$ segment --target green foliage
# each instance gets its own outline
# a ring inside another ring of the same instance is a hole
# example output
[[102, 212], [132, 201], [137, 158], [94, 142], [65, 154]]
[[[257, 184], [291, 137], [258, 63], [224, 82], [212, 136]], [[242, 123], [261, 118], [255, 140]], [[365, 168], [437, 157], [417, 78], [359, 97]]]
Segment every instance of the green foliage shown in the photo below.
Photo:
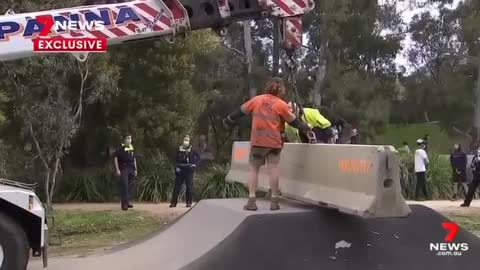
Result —
[[7, 119], [4, 110], [5, 112], [5, 105], [8, 101], [8, 97], [6, 93], [2, 90], [0, 88], [0, 127], [5, 123]]
[[56, 202], [108, 202], [113, 200], [117, 194], [118, 187], [118, 181], [114, 174], [113, 166], [105, 166], [104, 168], [82, 169], [73, 169], [66, 172], [64, 176], [60, 178], [59, 185], [54, 198]]
[[199, 195], [201, 199], [222, 198], [232, 198], [247, 197], [248, 193], [247, 189], [242, 185], [238, 183], [231, 183], [226, 181], [226, 177], [228, 173], [228, 167], [224, 165], [216, 164], [207, 166], [206, 173], [202, 175], [201, 180], [199, 191]]
[[421, 138], [426, 134], [429, 134], [429, 149], [436, 153], [445, 154], [449, 153], [451, 146], [448, 134], [443, 131], [437, 124], [431, 124], [426, 123], [422, 124], [398, 125], [388, 125], [386, 128], [384, 133], [376, 137], [374, 141], [375, 144], [388, 145], [392, 145], [397, 148], [402, 147], [404, 141], [408, 143], [412, 152], [416, 147], [416, 141]]
[[460, 15], [462, 27], [462, 33], [465, 40], [469, 47], [469, 54], [473, 56], [478, 56], [480, 52], [480, 47], [478, 43], [478, 33], [480, 33], [480, 15], [478, 11], [480, 8], [480, 2], [473, 0], [462, 1], [459, 5]]
[[430, 163], [427, 174], [427, 189], [430, 193], [432, 197], [431, 199], [437, 200], [442, 199], [448, 199], [452, 196], [453, 188], [452, 174], [448, 157], [443, 156], [435, 154], [429, 156]]
[[139, 164], [139, 174], [137, 188], [138, 201], [148, 201], [157, 203], [169, 200], [172, 194], [174, 179], [174, 169], [173, 165], [166, 155], [156, 150], [150, 154], [149, 158]]
[[[112, 168], [100, 168], [109, 158], [108, 148], [120, 142], [121, 134], [131, 131], [136, 151], [144, 155], [139, 162], [138, 197], [146, 201], [168, 201], [172, 189], [174, 173], [169, 156], [188, 132], [195, 140], [198, 134], [205, 134], [218, 162], [229, 160], [232, 140], [249, 138], [249, 121], [245, 118], [233, 132], [223, 129], [221, 120], [248, 97], [242, 27], [238, 22], [229, 26], [229, 33], [223, 41], [209, 30], [195, 31], [171, 44], [159, 39], [119, 45], [110, 48], [108, 53], [94, 55], [86, 65], [75, 62], [65, 54], [6, 62], [0, 68], [0, 134], [3, 141], [0, 145], [0, 171], [3, 175], [28, 181], [42, 181], [45, 177], [45, 163], [53, 173], [55, 161], [61, 159], [67, 169], [58, 181], [61, 189], [56, 194], [58, 200], [105, 201], [115, 199], [117, 187]], [[408, 1], [334, 0], [317, 0], [315, 10], [306, 15], [304, 23], [311, 49], [304, 50], [296, 80], [302, 100], [311, 104], [314, 96], [321, 97], [321, 109], [332, 121], [339, 117], [359, 126], [362, 142], [398, 145], [407, 140], [412, 148], [417, 138], [430, 133], [430, 150], [445, 154], [450, 144], [445, 131], [457, 130], [466, 135], [472, 122], [474, 93], [480, 47], [478, 41], [480, 18], [478, 1], [466, 0], [452, 10], [446, 8], [450, 0], [410, 1], [410, 6], [415, 8], [428, 7], [412, 20], [408, 30], [397, 3]], [[264, 82], [271, 74], [274, 52], [272, 20], [263, 20], [252, 25], [253, 67], [253, 80], [260, 93]], [[195, 184], [199, 197], [243, 196], [237, 188], [224, 182], [225, 167], [209, 167], [205, 175], [199, 172]], [[7, 0], [0, 2], [0, 12], [12, 7], [16, 13], [79, 5], [83, 0], [48, 1], [32, 0]], [[416, 44], [408, 50], [410, 73], [395, 70], [395, 59], [401, 51], [401, 41], [409, 33]], [[406, 128], [402, 124], [438, 121], [441, 128], [421, 124]], [[82, 101], [78, 103], [81, 81], [89, 67]], [[325, 76], [314, 90], [316, 79], [325, 62]], [[162, 153], [148, 153], [151, 148], [160, 148]], [[432, 16], [434, 6], [440, 11], [438, 16]], [[441, 178], [432, 171], [432, 177]]]
[[[429, 159], [430, 163], [427, 174], [427, 191], [430, 197], [429, 199], [438, 200], [443, 200], [450, 199], [453, 191], [452, 175], [448, 158], [434, 153], [429, 153]], [[399, 162], [402, 187], [402, 192], [405, 198], [411, 200], [415, 199], [416, 178], [414, 168], [414, 154], [400, 154], [398, 157]]]
[[[326, 76], [320, 88], [322, 107], [328, 111], [332, 120], [340, 117], [359, 128], [361, 140], [367, 143], [377, 134], [381, 132], [389, 120], [390, 106], [394, 91], [395, 77], [395, 67], [394, 62], [396, 55], [401, 49], [400, 42], [403, 37], [401, 18], [394, 4], [387, 1], [380, 6], [376, 1], [322, 0], [316, 2], [315, 11], [306, 15], [306, 21], [311, 49], [307, 53], [308, 57], [304, 59], [305, 70], [299, 83], [304, 87], [302, 95], [307, 101], [312, 101], [314, 95], [311, 90], [321, 61], [320, 56], [326, 63]], [[319, 55], [318, 50], [323, 47], [327, 47], [326, 57]], [[382, 30], [388, 34], [381, 34]]]

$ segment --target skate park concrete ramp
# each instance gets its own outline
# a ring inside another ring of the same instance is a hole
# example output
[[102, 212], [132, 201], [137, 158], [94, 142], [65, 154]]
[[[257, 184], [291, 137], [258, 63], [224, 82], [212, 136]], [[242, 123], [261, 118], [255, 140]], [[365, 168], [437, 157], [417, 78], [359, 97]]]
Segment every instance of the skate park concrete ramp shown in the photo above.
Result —
[[[270, 211], [268, 201], [261, 200], [257, 202], [259, 210], [255, 212], [246, 211], [242, 209], [245, 199], [202, 200], [169, 227], [149, 239], [131, 246], [124, 246], [103, 254], [81, 258], [50, 258], [48, 270], [104, 270], [108, 269], [123, 270], [197, 270], [274, 269], [278, 270], [289, 269], [324, 269], [328, 270], [347, 269], [363, 270], [382, 269], [401, 270], [428, 269], [442, 270], [479, 269], [480, 239], [461, 229], [454, 243], [468, 243], [470, 250], [462, 252], [462, 256], [437, 256], [435, 252], [430, 250], [429, 243], [443, 243], [446, 233], [440, 224], [447, 219], [425, 206], [411, 205], [412, 214], [403, 218], [363, 218], [353, 215], [347, 215], [334, 210], [291, 201], [282, 200], [280, 211]], [[29, 266], [29, 270], [42, 270], [40, 261], [32, 261]], [[343, 243], [351, 247], [335, 249]]]
[[431, 209], [420, 205], [411, 205], [412, 214], [405, 218], [380, 218], [366, 219], [356, 216], [343, 214], [331, 209], [312, 208], [306, 211], [268, 215], [261, 214], [248, 216], [234, 232], [212, 250], [181, 270], [224, 270], [262, 270], [266, 269], [285, 270], [295, 269], [310, 270], [338, 270], [342, 269], [363, 270], [383, 269], [388, 270], [423, 270], [427, 269], [444, 270], [467, 270], [480, 269], [480, 238], [462, 229], [458, 233], [454, 243], [468, 243], [469, 251], [463, 251], [461, 256], [438, 256], [436, 251], [430, 251], [430, 243], [442, 243], [447, 232], [442, 228], [442, 223], [447, 219]]
[[[216, 246], [235, 230], [252, 212], [243, 211], [243, 198], [242, 199], [203, 200], [198, 203], [179, 219], [168, 227], [149, 239], [135, 245], [116, 248], [109, 252], [81, 258], [50, 258], [48, 270], [105, 270], [109, 269], [122, 270], [176, 270], [192, 262]], [[255, 213], [269, 214], [304, 212], [308, 209], [299, 204], [293, 203], [286, 204], [284, 208], [277, 212], [272, 212], [268, 210], [269, 205], [265, 202], [258, 202], [262, 209]], [[37, 260], [30, 263], [28, 270], [42, 270], [41, 262]]]

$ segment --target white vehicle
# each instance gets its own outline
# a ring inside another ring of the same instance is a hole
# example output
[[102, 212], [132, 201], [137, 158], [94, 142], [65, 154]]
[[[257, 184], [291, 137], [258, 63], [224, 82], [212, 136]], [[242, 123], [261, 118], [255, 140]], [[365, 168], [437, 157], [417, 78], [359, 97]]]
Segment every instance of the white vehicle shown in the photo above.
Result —
[[0, 179], [0, 270], [25, 270], [27, 266], [30, 254], [35, 257], [43, 256], [45, 268], [47, 265], [47, 235], [48, 229], [45, 215], [46, 211], [43, 205], [32, 189], [33, 187], [22, 183], [3, 179]]

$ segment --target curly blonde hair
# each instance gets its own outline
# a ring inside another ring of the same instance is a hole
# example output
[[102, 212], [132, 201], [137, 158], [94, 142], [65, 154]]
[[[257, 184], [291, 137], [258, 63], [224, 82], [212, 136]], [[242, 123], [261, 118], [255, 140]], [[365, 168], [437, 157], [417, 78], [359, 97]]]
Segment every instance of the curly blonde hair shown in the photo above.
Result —
[[274, 77], [267, 82], [265, 86], [265, 93], [277, 96], [281, 93], [283, 87], [284, 90], [285, 88], [285, 83], [283, 79], [279, 77]]

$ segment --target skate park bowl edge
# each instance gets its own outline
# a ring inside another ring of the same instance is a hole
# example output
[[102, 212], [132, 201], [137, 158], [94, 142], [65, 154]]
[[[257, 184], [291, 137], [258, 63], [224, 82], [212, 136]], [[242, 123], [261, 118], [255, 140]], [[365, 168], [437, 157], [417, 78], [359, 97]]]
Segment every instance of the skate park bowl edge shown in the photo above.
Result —
[[[399, 168], [397, 162], [396, 151], [392, 146], [374, 145], [305, 144], [295, 143], [286, 143], [281, 153], [280, 170], [280, 188], [282, 196], [311, 204], [331, 207], [347, 213], [369, 218], [374, 217], [407, 217], [411, 212], [402, 194], [400, 181]], [[241, 183], [246, 185], [249, 177], [249, 166], [250, 143], [246, 142], [234, 142], [232, 151], [231, 166], [227, 176], [227, 181]], [[269, 179], [266, 166], [262, 166], [258, 178], [258, 188], [262, 190], [269, 190]]]

